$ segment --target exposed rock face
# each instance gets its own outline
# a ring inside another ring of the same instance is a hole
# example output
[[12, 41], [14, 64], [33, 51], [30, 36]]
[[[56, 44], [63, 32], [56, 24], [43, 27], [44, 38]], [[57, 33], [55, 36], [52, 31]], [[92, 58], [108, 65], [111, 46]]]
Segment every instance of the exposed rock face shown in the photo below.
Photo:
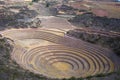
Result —
[[40, 27], [41, 23], [41, 20], [38, 18], [34, 19], [31, 23], [31, 27], [34, 28]]

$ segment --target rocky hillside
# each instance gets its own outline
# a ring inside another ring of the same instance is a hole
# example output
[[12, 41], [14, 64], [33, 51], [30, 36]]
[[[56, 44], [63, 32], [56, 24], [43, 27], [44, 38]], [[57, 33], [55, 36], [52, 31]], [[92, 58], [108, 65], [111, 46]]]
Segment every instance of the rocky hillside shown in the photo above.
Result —
[[0, 7], [0, 30], [3, 30], [9, 28], [21, 28], [36, 27], [40, 27], [41, 22], [39, 18], [36, 18], [36, 17], [38, 14], [35, 10], [29, 9], [27, 5], [23, 5], [19, 6], [16, 4], [17, 5], [13, 4], [15, 5], [10, 5], [6, 6], [4, 5]]
[[110, 31], [120, 32], [120, 19], [111, 18], [103, 17], [99, 17], [91, 13], [84, 13], [86, 14], [78, 15], [72, 19], [68, 21], [70, 22], [74, 25], [80, 27], [87, 27], [95, 29], [103, 30]]
[[[76, 17], [68, 21], [72, 22], [71, 23], [79, 28], [81, 27], [86, 29], [86, 31], [80, 31], [79, 29], [77, 30], [71, 30], [67, 32], [67, 35], [78, 38], [91, 43], [94, 44], [95, 44], [108, 48], [112, 50], [117, 54], [120, 56], [120, 34], [119, 36], [120, 28], [120, 19], [111, 18], [103, 17], [99, 17], [91, 13], [84, 13], [86, 14], [76, 16]], [[89, 29], [93, 30], [90, 32], [88, 32], [88, 28]], [[119, 34], [115, 36], [116, 35], [112, 36], [110, 35], [112, 35], [115, 34]]]
[[113, 52], [120, 56], [120, 36], [113, 36], [106, 34], [100, 34], [103, 32], [99, 33], [96, 31], [96, 34], [95, 31], [91, 32], [79, 31], [81, 30], [77, 29], [75, 30], [71, 30], [67, 32], [67, 35], [73, 37], [84, 40], [84, 41], [94, 44], [101, 46], [105, 48], [108, 48], [112, 50], [113, 51], [115, 51]]

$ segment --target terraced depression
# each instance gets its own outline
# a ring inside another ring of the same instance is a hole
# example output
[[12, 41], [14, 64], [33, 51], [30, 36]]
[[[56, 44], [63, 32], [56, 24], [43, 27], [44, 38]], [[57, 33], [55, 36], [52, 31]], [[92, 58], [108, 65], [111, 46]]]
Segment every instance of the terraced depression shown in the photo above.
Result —
[[108, 73], [119, 70], [120, 64], [119, 62], [118, 64], [118, 60], [120, 60], [113, 52], [107, 49], [101, 48], [103, 47], [98, 46], [73, 38], [67, 36], [64, 31], [52, 29], [10, 29], [12, 30], [7, 30], [2, 32], [2, 35], [12, 40], [13, 41], [14, 49], [12, 53], [11, 54], [12, 59], [16, 61], [20, 66], [32, 72], [45, 76], [49, 78], [60, 78], [58, 79], [74, 77], [78, 78], [81, 77], [85, 77], [103, 73]]

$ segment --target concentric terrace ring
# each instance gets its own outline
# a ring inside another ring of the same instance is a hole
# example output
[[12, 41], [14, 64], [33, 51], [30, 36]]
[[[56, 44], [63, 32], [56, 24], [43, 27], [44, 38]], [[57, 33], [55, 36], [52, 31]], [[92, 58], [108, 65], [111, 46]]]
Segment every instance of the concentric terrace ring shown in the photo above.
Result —
[[[112, 52], [108, 50], [82, 41], [67, 37], [67, 36], [60, 35], [56, 32], [52, 31], [51, 32], [47, 30], [13, 30], [9, 31], [3, 32], [3, 35], [15, 41], [14, 48], [14, 49], [11, 55], [12, 59], [13, 59], [22, 67], [31, 71], [32, 72], [43, 75], [50, 78], [60, 78], [58, 79], [74, 77], [78, 78], [81, 77], [85, 77], [103, 73], [109, 73], [118, 70], [120, 64], [115, 61], [118, 60], [119, 60], [117, 56], [112, 53]], [[33, 47], [32, 49], [28, 49], [28, 50], [17, 43], [17, 40], [23, 40], [25, 39], [40, 39], [48, 41], [55, 43], [55, 45], [51, 44], [49, 44], [45, 46], [40, 45], [42, 46]], [[116, 60], [113, 59], [113, 57], [116, 57]], [[13, 34], [17, 32], [19, 34]]]

